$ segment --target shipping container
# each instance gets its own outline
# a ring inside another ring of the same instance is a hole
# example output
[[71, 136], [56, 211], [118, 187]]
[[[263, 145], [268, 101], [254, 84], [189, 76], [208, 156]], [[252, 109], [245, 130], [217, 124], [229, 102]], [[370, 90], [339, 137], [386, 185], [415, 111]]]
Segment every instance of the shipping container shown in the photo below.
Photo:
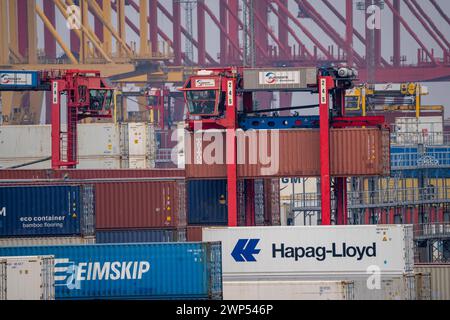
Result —
[[5, 300], [6, 300], [6, 280], [7, 282], [6, 260], [4, 259], [0, 259], [0, 301]]
[[[413, 250], [413, 234], [411, 225], [371, 225], [349, 226], [309, 226], [269, 227], [203, 228], [203, 241], [221, 241], [223, 256], [223, 274], [225, 280], [274, 280], [297, 276], [306, 276], [315, 277], [327, 274], [339, 275], [366, 275], [371, 266], [376, 266], [383, 275], [408, 273], [412, 271], [414, 255]], [[336, 280], [346, 280], [341, 278]]]
[[164, 244], [108, 244], [76, 246], [20, 247], [0, 248], [0, 256], [47, 255], [55, 255], [55, 299], [189, 299], [222, 299], [221, 248], [219, 243], [170, 243]]
[[51, 126], [30, 125], [22, 126], [14, 126], [0, 126], [0, 161], [10, 159], [16, 159], [18, 163], [25, 159], [42, 159], [51, 155]]
[[431, 279], [431, 273], [427, 273], [415, 272], [415, 284], [416, 296], [416, 300], [432, 300]]
[[0, 247], [12, 247], [35, 246], [43, 246], [66, 245], [73, 245], [96, 244], [96, 239], [92, 236], [90, 237], [43, 237], [21, 238], [17, 237], [7, 238], [0, 238]]
[[[237, 170], [238, 177], [245, 178], [270, 176], [275, 177], [311, 177], [320, 176], [320, 137], [318, 129], [298, 129], [294, 130], [261, 130], [237, 131]], [[332, 176], [363, 176], [386, 175], [390, 174], [389, 143], [389, 130], [382, 130], [374, 128], [330, 129], [330, 172]], [[226, 159], [225, 132], [218, 130], [210, 130], [191, 133], [186, 131], [185, 144], [186, 178], [226, 178]]]
[[0, 237], [54, 236], [68, 236], [72, 235], [86, 236], [93, 235], [95, 230], [94, 199], [94, 191], [92, 185], [74, 186], [48, 186], [18, 186], [0, 187]]
[[186, 226], [185, 183], [183, 180], [165, 180], [163, 181], [138, 181], [134, 182], [130, 181], [126, 182], [121, 181], [100, 183], [95, 183], [96, 201], [95, 200], [96, 220], [96, 229], [151, 228], [181, 228]]
[[6, 260], [6, 300], [55, 300], [55, 280], [54, 276], [55, 268], [55, 260], [53, 255], [43, 255], [41, 256], [29, 256], [7, 257], [0, 257], [0, 260]]
[[202, 242], [202, 230], [203, 226], [188, 226], [186, 230], [186, 237], [188, 242]]
[[244, 90], [262, 90], [285, 89], [298, 90], [305, 89], [309, 87], [317, 85], [317, 68], [298, 67], [294, 68], [282, 67], [284, 68], [267, 68], [245, 69], [243, 73], [244, 81]]
[[91, 124], [80, 124], [78, 127], [78, 132], [77, 136], [78, 140], [78, 156], [84, 158], [90, 158], [102, 156], [106, 156], [112, 158], [121, 156], [120, 137], [120, 129], [118, 124], [112, 123], [93, 123]]
[[161, 178], [184, 178], [185, 174], [185, 170], [175, 169], [146, 169], [140, 170], [118, 169], [113, 170], [97, 169], [93, 170], [85, 169], [55, 170], [22, 170], [18, 169], [16, 170], [0, 170], [0, 180], [10, 181], [15, 180], [35, 180], [60, 179], [64, 178], [65, 180], [88, 179], [127, 179], [134, 178], [138, 179]]
[[226, 300], [355, 300], [353, 282], [349, 281], [223, 281], [223, 299]]
[[227, 194], [227, 185], [226, 180], [193, 180], [187, 181], [188, 209], [188, 225], [227, 225], [228, 217]]
[[426, 274], [429, 273], [431, 277], [431, 300], [450, 300], [450, 265], [446, 264], [417, 264], [413, 267], [416, 273], [422, 273]]
[[133, 230], [128, 229], [124, 230], [97, 230], [96, 235], [96, 243], [140, 243], [163, 242], [186, 242], [186, 229], [137, 229]]

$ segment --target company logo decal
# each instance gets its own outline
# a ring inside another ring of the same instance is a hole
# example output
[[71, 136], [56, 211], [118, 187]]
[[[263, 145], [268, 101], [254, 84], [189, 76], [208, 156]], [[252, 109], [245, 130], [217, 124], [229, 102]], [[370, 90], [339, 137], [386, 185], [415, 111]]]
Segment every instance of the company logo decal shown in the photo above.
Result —
[[55, 259], [55, 286], [62, 286], [66, 287], [70, 290], [81, 289], [82, 282], [87, 281], [103, 281], [134, 280], [142, 279], [145, 274], [150, 270], [150, 262], [146, 261], [120, 261], [98, 262], [83, 262], [75, 263], [66, 258], [62, 258], [60, 259]]
[[259, 254], [261, 250], [256, 248], [260, 240], [261, 239], [239, 239], [231, 254], [235, 261], [238, 262], [255, 262], [256, 260], [254, 256], [255, 255]]
[[0, 77], [0, 83], [3, 84], [9, 84], [11, 80], [10, 79], [8, 74], [1, 74]]
[[276, 81], [276, 75], [272, 72], [267, 72], [265, 76], [265, 80], [267, 84], [274, 84]]

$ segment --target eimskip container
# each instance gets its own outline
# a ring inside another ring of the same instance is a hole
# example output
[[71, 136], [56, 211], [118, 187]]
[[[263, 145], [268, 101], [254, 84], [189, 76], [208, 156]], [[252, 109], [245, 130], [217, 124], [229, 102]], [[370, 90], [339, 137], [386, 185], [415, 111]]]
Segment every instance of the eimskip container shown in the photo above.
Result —
[[55, 293], [56, 299], [222, 299], [221, 247], [219, 243], [157, 243], [155, 244], [102, 244], [78, 246], [16, 247], [0, 248], [0, 256], [47, 255], [55, 255]]
[[366, 276], [376, 271], [384, 275], [401, 275], [413, 271], [413, 248], [412, 225], [360, 225], [356, 226], [311, 226], [218, 228], [203, 228], [203, 241], [222, 241], [224, 280], [274, 280], [302, 278], [325, 279], [332, 275], [338, 280], [347, 280], [342, 276]]
[[55, 296], [54, 275], [54, 268], [55, 262], [53, 256], [50, 255], [46, 256], [30, 256], [8, 257], [0, 257], [0, 260], [4, 259], [6, 262], [6, 300], [54, 300]]
[[91, 185], [75, 186], [41, 185], [43, 186], [14, 186], [0, 187], [0, 237], [26, 237], [49, 236], [86, 236], [94, 234], [94, 191]]

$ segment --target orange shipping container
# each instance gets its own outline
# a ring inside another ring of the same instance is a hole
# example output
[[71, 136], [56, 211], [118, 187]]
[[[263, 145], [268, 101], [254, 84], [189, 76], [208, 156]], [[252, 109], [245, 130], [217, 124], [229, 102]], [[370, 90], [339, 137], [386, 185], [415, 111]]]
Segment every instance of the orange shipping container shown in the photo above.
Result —
[[[318, 129], [300, 129], [296, 130], [254, 130], [245, 132], [240, 129], [237, 133], [237, 152], [238, 166], [237, 173], [239, 178], [264, 177], [315, 177], [320, 176], [320, 137]], [[389, 151], [390, 147], [389, 130], [372, 128], [330, 129], [330, 157], [331, 175], [336, 177], [365, 176], [385, 176], [390, 174], [390, 162]], [[216, 130], [195, 133], [187, 132], [185, 137], [186, 173], [186, 178], [226, 178], [226, 163], [227, 151], [225, 145], [225, 132]]]

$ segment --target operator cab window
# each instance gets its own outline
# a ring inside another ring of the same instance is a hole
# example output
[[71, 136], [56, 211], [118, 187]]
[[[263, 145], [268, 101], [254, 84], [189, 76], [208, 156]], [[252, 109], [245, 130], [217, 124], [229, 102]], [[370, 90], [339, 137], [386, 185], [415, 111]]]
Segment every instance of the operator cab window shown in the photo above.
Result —
[[217, 108], [216, 110], [217, 100], [217, 90], [192, 90], [187, 92], [187, 97], [189, 112], [192, 115], [213, 115], [217, 114]]

